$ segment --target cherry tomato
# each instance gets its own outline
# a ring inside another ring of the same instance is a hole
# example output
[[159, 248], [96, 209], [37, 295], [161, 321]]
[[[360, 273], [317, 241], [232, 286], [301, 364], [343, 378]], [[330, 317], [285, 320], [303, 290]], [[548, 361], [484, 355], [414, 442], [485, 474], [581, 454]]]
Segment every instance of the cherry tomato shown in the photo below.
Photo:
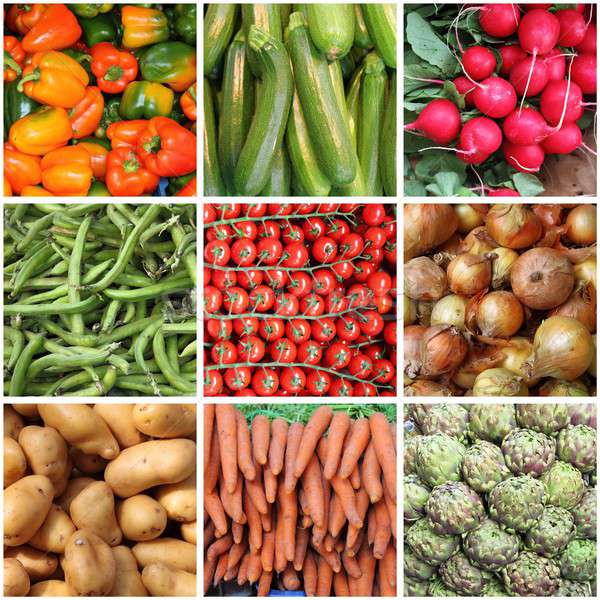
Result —
[[250, 384], [252, 375], [249, 367], [241, 366], [233, 367], [226, 369], [224, 376], [225, 383], [230, 390], [235, 391], [239, 391], [247, 388]]
[[335, 276], [331, 270], [323, 268], [324, 269], [317, 269], [313, 274], [314, 279], [313, 288], [314, 292], [323, 296], [331, 294], [336, 284], [336, 280]]
[[287, 291], [300, 298], [310, 293], [313, 283], [309, 274], [303, 271], [294, 271], [289, 273], [289, 282], [287, 285]]
[[249, 269], [247, 270], [239, 271], [237, 276], [238, 284], [242, 287], [246, 289], [253, 289], [258, 286], [263, 282], [264, 274], [263, 270], [253, 269]]
[[285, 246], [283, 254], [283, 259], [281, 266], [288, 268], [301, 268], [306, 264], [309, 258], [308, 251], [304, 244], [299, 242], [293, 242]]
[[258, 231], [255, 221], [248, 220], [246, 221], [240, 221], [236, 222], [232, 228], [236, 237], [240, 238], [244, 238], [248, 239], [253, 240], [257, 237]]
[[221, 375], [218, 370], [214, 369], [206, 369], [205, 372], [204, 383], [204, 387], [203, 391], [206, 396], [215, 396], [221, 393], [223, 388], [223, 379]]
[[321, 396], [326, 394], [331, 384], [331, 376], [326, 372], [315, 369], [311, 369], [306, 378], [306, 387], [307, 391], [314, 395]]
[[284, 270], [280, 269], [271, 269], [264, 272], [265, 274], [265, 280], [272, 289], [276, 290], [280, 290], [284, 288], [287, 284], [289, 280], [288, 272]]
[[386, 343], [393, 346], [397, 346], [397, 323], [394, 321], [390, 321], [384, 328], [384, 339]]
[[216, 340], [225, 340], [230, 338], [232, 333], [233, 327], [232, 320], [228, 319], [209, 319], [206, 321], [207, 331], [208, 335], [212, 338]]
[[327, 297], [326, 301], [325, 312], [328, 314], [343, 313], [347, 311], [348, 307], [348, 299], [345, 295], [344, 292], [336, 289]]
[[382, 296], [386, 294], [390, 291], [392, 285], [392, 281], [390, 275], [383, 271], [379, 271], [368, 276], [367, 283], [368, 287], [370, 288], [375, 296]]
[[213, 205], [220, 220], [228, 220], [237, 218], [240, 214], [241, 210], [241, 205], [237, 204], [217, 204]]
[[322, 356], [322, 349], [316, 341], [312, 340], [309, 340], [298, 345], [297, 350], [297, 362], [306, 364], [315, 365], [320, 363]]
[[306, 341], [310, 339], [311, 331], [311, 327], [308, 321], [304, 319], [294, 319], [292, 320], [288, 320], [285, 326], [285, 335], [295, 343], [298, 344]]
[[350, 227], [347, 221], [343, 219], [339, 218], [335, 218], [328, 222], [326, 228], [325, 235], [333, 239], [338, 244], [342, 241], [344, 237], [350, 233]]
[[351, 203], [347, 204], [341, 204], [340, 207], [341, 212], [346, 213], [352, 213], [356, 211], [359, 207], [359, 204], [354, 203]]
[[236, 346], [231, 341], [223, 340], [214, 344], [211, 350], [211, 357], [214, 364], [224, 365], [227, 364], [234, 364], [237, 360], [237, 355]]
[[264, 340], [269, 342], [280, 339], [284, 336], [284, 323], [283, 319], [271, 318], [260, 319], [259, 332]]
[[356, 233], [350, 233], [344, 237], [339, 249], [340, 258], [347, 259], [351, 259], [356, 257], [360, 254], [364, 247], [364, 243], [362, 237]]
[[210, 241], [219, 240], [227, 242], [231, 242], [233, 235], [233, 231], [231, 227], [227, 224], [219, 224], [207, 229], [205, 236], [205, 241]]
[[383, 359], [379, 359], [374, 361], [373, 362], [373, 374], [375, 381], [385, 384], [390, 382], [393, 378], [395, 374], [395, 368], [389, 360]]
[[264, 238], [259, 241], [257, 245], [258, 263], [265, 266], [271, 266], [277, 264], [281, 257], [283, 250], [282, 244], [278, 239], [270, 238]]
[[264, 285], [259, 285], [250, 292], [249, 297], [249, 305], [253, 311], [262, 312], [267, 312], [272, 308], [275, 301], [275, 293], [272, 288]]
[[386, 232], [382, 228], [378, 227], [371, 227], [367, 229], [364, 235], [364, 239], [369, 245], [373, 247], [380, 248], [386, 243], [387, 239]]
[[234, 286], [224, 291], [223, 300], [223, 305], [229, 314], [242, 314], [247, 310], [249, 303], [249, 298], [247, 292], [241, 287]]
[[385, 216], [385, 206], [382, 204], [368, 204], [363, 207], [362, 213], [362, 217], [366, 224], [370, 226], [376, 226], [380, 225], [383, 221]]
[[305, 236], [303, 229], [299, 226], [289, 222], [288, 222], [283, 226], [282, 233], [282, 241], [287, 244], [287, 243], [298, 242], [304, 242]]
[[204, 301], [204, 311], [210, 314], [215, 314], [221, 308], [223, 300], [222, 294], [216, 287], [212, 286], [205, 286], [203, 291]]
[[396, 264], [396, 244], [389, 241], [384, 245], [384, 256], [387, 261], [391, 264]]
[[373, 338], [383, 331], [384, 325], [384, 321], [380, 314], [372, 310], [366, 310], [361, 313], [362, 319], [359, 319], [359, 327], [364, 334]]
[[262, 203], [260, 204], [251, 204], [245, 205], [244, 213], [247, 217], [252, 218], [258, 218], [263, 217], [266, 213], [267, 208], [266, 204]]
[[256, 397], [256, 393], [250, 388], [248, 387], [241, 390], [236, 391], [233, 395], [237, 397]]
[[280, 384], [283, 389], [289, 393], [296, 394], [300, 392], [304, 389], [306, 382], [306, 377], [303, 370], [298, 367], [293, 366], [291, 367], [285, 367], [281, 369], [280, 376]]
[[259, 362], [263, 359], [265, 352], [265, 346], [263, 341], [257, 335], [248, 335], [240, 338], [237, 345], [238, 356], [240, 361], [255, 363]]
[[356, 377], [360, 379], [367, 379], [370, 375], [372, 371], [373, 363], [370, 358], [363, 354], [360, 353], [352, 358], [348, 366], [348, 370], [352, 376]]
[[393, 300], [391, 294], [386, 294], [384, 295], [376, 296], [372, 299], [378, 313], [383, 314], [387, 313], [392, 309], [393, 305]]
[[247, 316], [249, 317], [245, 317], [237, 318], [233, 320], [233, 328], [236, 335], [240, 337], [246, 335], [256, 334], [259, 330], [259, 318]]
[[252, 389], [260, 396], [270, 396], [275, 395], [279, 387], [279, 378], [276, 371], [270, 368], [261, 367], [256, 370], [252, 378]]
[[292, 363], [295, 361], [297, 354], [297, 348], [295, 344], [287, 338], [281, 338], [275, 341], [270, 344], [269, 349], [270, 354], [273, 361], [279, 363]]
[[378, 266], [382, 262], [384, 257], [384, 253], [383, 248], [374, 246], [370, 246], [364, 250], [363, 255], [366, 260], [371, 262]]
[[352, 262], [348, 261], [338, 262], [331, 266], [338, 279], [344, 280], [348, 279], [353, 275], [355, 270]]
[[294, 204], [268, 204], [268, 211], [269, 215], [284, 216], [291, 215], [294, 210]]
[[318, 213], [323, 214], [327, 214], [339, 212], [340, 208], [340, 205], [335, 203], [322, 203], [324, 204], [319, 204], [318, 209]]
[[221, 290], [237, 285], [237, 280], [236, 271], [232, 270], [213, 270], [212, 273], [212, 284], [216, 287]]
[[364, 347], [364, 354], [368, 356], [372, 361], [375, 361], [383, 358], [384, 354], [382, 345], [376, 344], [371, 344]]
[[311, 325], [311, 330], [312, 338], [318, 342], [330, 342], [335, 336], [336, 330], [334, 320], [328, 317], [324, 317], [324, 318], [312, 320]]
[[337, 255], [337, 245], [333, 239], [326, 236], [321, 236], [315, 240], [311, 249], [314, 259], [321, 264], [325, 264], [333, 261]]
[[304, 234], [305, 240], [310, 241], [314, 241], [325, 234], [326, 228], [325, 222], [319, 217], [310, 217], [304, 220], [302, 227]]
[[283, 292], [278, 294], [275, 300], [274, 309], [275, 314], [282, 316], [294, 316], [298, 314], [299, 306], [299, 301], [297, 297], [292, 294]]
[[204, 285], [209, 285], [212, 281], [212, 276], [213, 270], [208, 267], [209, 266], [204, 266], [203, 269], [203, 279]]
[[295, 206], [294, 214], [301, 215], [305, 215], [310, 214], [314, 212], [316, 212], [317, 206], [316, 204], [299, 204]]
[[300, 304], [299, 309], [301, 314], [305, 316], [319, 316], [324, 313], [325, 305], [324, 299], [320, 296], [314, 293], [303, 296], [300, 300]]
[[332, 381], [331, 385], [329, 389], [329, 395], [336, 397], [349, 397], [353, 396], [353, 388], [352, 383], [348, 380], [341, 377], [335, 377]]
[[207, 263], [211, 265], [224, 266], [229, 262], [231, 254], [229, 246], [226, 242], [217, 240], [212, 240], [205, 246], [204, 257]]
[[257, 256], [257, 248], [253, 242], [249, 239], [239, 239], [234, 242], [231, 248], [231, 256], [234, 263], [239, 266], [244, 267], [253, 264]]
[[396, 224], [396, 220], [391, 216], [386, 215], [381, 223], [381, 227], [384, 231], [388, 240], [395, 241], [396, 239], [396, 230], [397, 232]]
[[214, 222], [216, 219], [216, 212], [212, 205], [208, 204], [205, 204], [203, 210], [203, 222], [205, 225]]
[[372, 297], [372, 293], [370, 289], [363, 285], [359, 284], [354, 284], [347, 290], [347, 294], [349, 301], [349, 307], [354, 308], [360, 308], [365, 307], [369, 305]]
[[336, 332], [340, 340], [350, 342], [356, 340], [360, 334], [358, 322], [354, 317], [343, 316], [336, 321]]
[[277, 222], [273, 220], [267, 220], [262, 222], [258, 227], [258, 238], [269, 238], [280, 239], [280, 230], [279, 226]]
[[369, 383], [363, 382], [358, 382], [354, 387], [354, 396], [359, 397], [369, 397], [376, 396], [377, 392], [375, 386]]
[[363, 283], [367, 281], [370, 276], [376, 272], [376, 267], [372, 262], [364, 260], [360, 260], [355, 263], [355, 270], [354, 277], [358, 282]]
[[347, 345], [342, 342], [333, 342], [327, 349], [325, 353], [325, 365], [334, 370], [340, 370], [346, 367], [350, 363], [351, 357], [351, 353]]

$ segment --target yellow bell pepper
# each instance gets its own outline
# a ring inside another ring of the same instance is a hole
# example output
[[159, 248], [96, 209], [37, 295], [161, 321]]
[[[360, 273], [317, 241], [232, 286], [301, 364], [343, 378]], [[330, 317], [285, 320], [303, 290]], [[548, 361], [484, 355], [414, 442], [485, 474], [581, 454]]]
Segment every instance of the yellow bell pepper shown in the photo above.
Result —
[[66, 145], [72, 137], [72, 129], [67, 111], [63, 108], [46, 106], [16, 121], [11, 127], [9, 133], [9, 142], [22, 153], [41, 156], [51, 151]]
[[123, 34], [122, 43], [125, 48], [137, 48], [165, 41], [169, 39], [170, 35], [167, 17], [162, 11], [144, 7], [132, 6], [128, 5], [123, 7], [121, 12], [123, 28]]

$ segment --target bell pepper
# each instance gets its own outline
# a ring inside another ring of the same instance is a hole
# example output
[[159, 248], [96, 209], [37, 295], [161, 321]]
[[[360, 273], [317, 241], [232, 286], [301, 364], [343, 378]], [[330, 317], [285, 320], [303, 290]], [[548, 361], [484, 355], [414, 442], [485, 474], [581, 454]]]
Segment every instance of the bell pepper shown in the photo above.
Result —
[[193, 4], [180, 4], [170, 5], [172, 9], [170, 15], [173, 31], [186, 43], [195, 46], [196, 42], [197, 7], [195, 3]]
[[177, 192], [176, 196], [184, 196], [189, 197], [197, 195], [197, 177], [194, 173], [194, 175], [190, 181]]
[[108, 190], [107, 186], [103, 183], [98, 181], [94, 181], [88, 191], [88, 197], [95, 196], [108, 197], [112, 196]]
[[95, 138], [84, 138], [77, 146], [83, 147], [87, 151], [90, 156], [90, 164], [93, 172], [93, 176], [97, 179], [104, 180], [106, 172], [106, 164], [109, 148], [105, 147], [99, 140], [95, 140]]
[[144, 7], [127, 5], [122, 8], [121, 18], [123, 26], [123, 46], [127, 48], [137, 48], [165, 41], [169, 39], [169, 30], [167, 18], [162, 11]]
[[183, 188], [195, 177], [196, 173], [193, 172], [186, 175], [175, 177], [169, 177], [166, 191], [169, 196], [174, 196]]
[[72, 142], [75, 145], [82, 143], [87, 143], [100, 145], [110, 152], [111, 144], [109, 140], [105, 138], [99, 138], [95, 136], [88, 136], [83, 138], [77, 139], [73, 139]]
[[164, 117], [155, 117], [148, 121], [147, 126], [140, 136], [137, 147], [137, 152], [146, 168], [157, 175], [167, 177], [186, 175], [196, 169], [196, 136], [188, 130], [171, 119]]
[[11, 185], [5, 173], [4, 175], [4, 179], [3, 194], [5, 197], [9, 197], [13, 195]]
[[14, 81], [5, 83], [3, 92], [4, 100], [4, 134], [7, 138], [9, 130], [13, 123], [26, 116], [40, 106], [37, 102], [18, 90], [18, 81]]
[[191, 84], [196, 80], [196, 49], [182, 42], [175, 41], [157, 44], [153, 46], [144, 53], [140, 60], [140, 69], [144, 80], [167, 84], [174, 90], [180, 92], [188, 89]]
[[4, 174], [10, 184], [11, 188], [15, 193], [20, 195], [23, 188], [29, 185], [35, 185], [41, 182], [41, 175], [40, 158], [37, 156], [33, 156], [20, 152], [9, 144], [4, 144]]
[[59, 107], [45, 106], [15, 122], [9, 130], [9, 141], [15, 148], [24, 153], [34, 155], [44, 155], [53, 150], [66, 145], [72, 137], [72, 130], [67, 111]]
[[76, 17], [64, 4], [50, 4], [45, 6], [44, 12], [22, 40], [23, 49], [30, 54], [52, 50], [59, 50], [73, 45], [79, 38], [82, 32]]
[[25, 59], [25, 53], [19, 40], [13, 36], [4, 36], [4, 61], [3, 80], [6, 82], [14, 81], [22, 72], [22, 66]]
[[87, 150], [79, 144], [75, 146], [69, 146], [49, 152], [41, 159], [42, 181], [43, 187], [55, 195], [68, 196], [86, 196], [92, 181], [93, 175], [90, 156]]
[[117, 39], [117, 32], [114, 17], [110, 14], [100, 14], [94, 18], [88, 19], [81, 19], [80, 24], [83, 30], [83, 37], [87, 46], [91, 48], [98, 43], [107, 42], [115, 42]]
[[125, 148], [135, 150], [140, 136], [146, 129], [148, 122], [145, 120], [130, 120], [128, 121], [121, 121], [113, 123], [109, 126], [106, 132], [107, 137], [111, 140], [111, 149]]
[[160, 178], [149, 170], [143, 167], [134, 150], [126, 148], [120, 148], [112, 150], [109, 154], [107, 161], [106, 182], [107, 188], [113, 196], [138, 196], [152, 193], [158, 185]]
[[30, 64], [25, 68], [18, 89], [24, 91], [26, 95], [43, 104], [65, 108], [71, 108], [83, 99], [89, 80], [86, 72], [77, 61], [63, 53], [55, 51], [35, 53]]
[[47, 5], [41, 4], [13, 4], [8, 13], [6, 20], [8, 27], [11, 31], [24, 35], [37, 23], [46, 10]]
[[68, 4], [69, 8], [73, 13], [79, 17], [87, 18], [88, 19], [96, 17], [100, 14], [110, 12], [113, 8], [114, 4]]
[[39, 186], [26, 186], [21, 192], [21, 197], [32, 197], [36, 196], [41, 197], [52, 197], [55, 195], [50, 192]]
[[181, 100], [181, 94], [175, 94], [175, 99], [173, 104], [173, 108], [171, 112], [168, 116], [175, 121], [180, 124], [184, 124], [187, 120], [185, 115], [181, 107], [180, 98]]
[[104, 105], [104, 98], [98, 87], [90, 86], [86, 88], [84, 98], [69, 111], [69, 114], [74, 138], [83, 138], [93, 133], [97, 128], [103, 115]]
[[192, 121], [197, 121], [197, 105], [196, 96], [197, 84], [195, 83], [181, 96], [180, 101], [181, 107], [186, 117]]
[[135, 80], [138, 70], [137, 60], [131, 53], [118, 50], [115, 46], [107, 42], [102, 42], [94, 46], [91, 50], [91, 54], [92, 60], [91, 67], [97, 79], [98, 87], [104, 92], [113, 94], [122, 93], [128, 83]]
[[62, 53], [77, 61], [87, 73], [89, 80], [89, 85], [96, 85], [96, 80], [95, 76], [92, 71], [91, 66], [91, 57], [88, 50], [86, 46], [86, 50], [81, 50], [73, 48], [69, 48], [61, 50]]
[[103, 114], [100, 121], [99, 125], [94, 134], [98, 138], [106, 139], [107, 135], [106, 134], [107, 128], [113, 123], [120, 121], [121, 119], [119, 112], [120, 101], [120, 97], [111, 97], [105, 101]]
[[131, 120], [136, 119], [149, 119], [156, 116], [168, 116], [172, 110], [174, 97], [173, 91], [167, 87], [157, 83], [152, 83], [145, 81], [136, 81], [128, 84], [126, 89], [122, 96], [119, 111], [120, 115], [125, 119]]

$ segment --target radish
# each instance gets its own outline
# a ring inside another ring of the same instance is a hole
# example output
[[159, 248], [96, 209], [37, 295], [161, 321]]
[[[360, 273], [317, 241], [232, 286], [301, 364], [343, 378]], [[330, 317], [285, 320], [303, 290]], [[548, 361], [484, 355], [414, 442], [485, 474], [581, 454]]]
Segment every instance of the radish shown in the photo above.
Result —
[[482, 46], [473, 46], [465, 50], [462, 56], [462, 60], [464, 69], [467, 76], [476, 81], [480, 81], [492, 75], [496, 67], [496, 58], [492, 51]]
[[466, 104], [469, 106], [474, 106], [473, 96], [473, 92], [476, 88], [474, 83], [470, 81], [466, 76], [460, 76], [453, 80], [453, 82], [459, 94], [464, 95]]
[[520, 111], [516, 110], [506, 117], [503, 124], [503, 131], [506, 138], [510, 143], [518, 145], [529, 145], [536, 144], [540, 142], [549, 135], [552, 130], [538, 111], [532, 108], [524, 108]]
[[539, 3], [537, 4], [523, 4], [522, 3], [521, 8], [526, 12], [536, 9], [546, 9], [551, 7], [554, 5], [551, 3]]
[[516, 63], [526, 58], [527, 55], [523, 49], [516, 44], [503, 46], [498, 49], [501, 56], [501, 64], [499, 73], [502, 75], [509, 75], [512, 68]]
[[596, 24], [590, 23], [587, 28], [585, 35], [583, 39], [576, 47], [577, 51], [581, 53], [589, 53], [596, 54], [597, 46], [597, 35]]
[[[560, 121], [567, 94], [568, 80], [554, 81], [549, 83], [541, 94], [540, 105], [540, 110], [546, 121], [552, 125], [557, 125]], [[563, 123], [573, 122], [579, 119], [583, 114], [582, 93], [581, 89], [577, 83], [572, 81], [570, 83], [566, 108]]]
[[560, 32], [560, 24], [557, 18], [547, 10], [538, 8], [528, 12], [521, 20], [518, 31], [518, 35], [521, 47], [528, 53], [536, 55], [545, 54], [551, 51], [557, 43]]
[[508, 163], [519, 171], [527, 173], [538, 172], [544, 161], [545, 155], [544, 151], [539, 144], [525, 145], [516, 145], [509, 142], [505, 141], [503, 145], [503, 151], [505, 158]]
[[512, 4], [490, 4], [481, 6], [479, 17], [479, 22], [482, 29], [489, 35], [500, 38], [508, 37], [517, 31], [520, 18], [520, 14], [516, 5]]
[[578, 148], [582, 143], [582, 134], [580, 128], [574, 123], [566, 123], [562, 128], [545, 138], [541, 143], [542, 148], [546, 153], [553, 154], [569, 154]]
[[509, 188], [498, 188], [494, 189], [491, 189], [487, 194], [488, 197], [515, 196], [522, 196], [518, 192]]
[[556, 81], [564, 79], [566, 71], [566, 65], [565, 56], [559, 48], [555, 48], [539, 59], [546, 65], [548, 74], [548, 81]]
[[545, 63], [541, 61], [535, 62], [535, 57], [528, 57], [514, 65], [510, 73], [510, 82], [520, 96], [524, 95], [527, 97], [538, 95], [544, 89], [548, 82], [548, 69]]
[[430, 139], [439, 144], [446, 144], [454, 140], [458, 135], [460, 128], [460, 114], [455, 104], [446, 99], [435, 99], [427, 105], [414, 122], [403, 126], [407, 130], [420, 130], [426, 138]]
[[459, 145], [460, 151], [458, 155], [460, 159], [469, 164], [479, 164], [483, 162], [494, 152], [499, 148], [502, 142], [502, 133], [500, 127], [491, 119], [484, 117], [477, 117], [468, 121], [463, 127], [460, 133], [460, 141]]
[[486, 79], [479, 84], [473, 94], [473, 98], [476, 108], [489, 117], [498, 118], [503, 118], [515, 109], [517, 98], [514, 88], [509, 82], [502, 78], [494, 76]]
[[586, 30], [586, 23], [581, 13], [576, 10], [565, 9], [563, 10], [558, 10], [555, 15], [559, 22], [560, 28], [559, 44], [564, 47], [570, 47], [575, 46], [582, 42], [585, 36]]
[[583, 94], [595, 94], [597, 89], [597, 63], [596, 54], [584, 53], [575, 57], [572, 64], [571, 77], [572, 81], [579, 85]]

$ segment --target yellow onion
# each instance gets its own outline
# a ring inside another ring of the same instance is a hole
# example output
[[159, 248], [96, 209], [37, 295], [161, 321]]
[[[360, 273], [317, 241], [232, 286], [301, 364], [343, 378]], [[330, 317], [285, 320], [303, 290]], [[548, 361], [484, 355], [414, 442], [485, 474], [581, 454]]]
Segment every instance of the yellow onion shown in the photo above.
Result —
[[484, 221], [484, 216], [483, 212], [486, 208], [485, 205], [477, 205], [478, 209], [472, 205], [466, 204], [459, 204], [454, 207], [459, 220], [458, 231], [462, 233], [467, 233], [474, 229], [474, 228], [482, 225]]
[[491, 207], [486, 216], [485, 222], [487, 230], [493, 239], [501, 246], [514, 249], [518, 249], [530, 247], [541, 238], [543, 231], [542, 223], [538, 216], [528, 208], [520, 204], [499, 204]]
[[405, 396], [409, 397], [422, 396], [453, 396], [450, 388], [444, 385], [432, 381], [424, 380], [416, 380], [405, 386], [404, 390]]
[[569, 381], [550, 379], [541, 386], [539, 390], [539, 395], [543, 396], [578, 397], [590, 395], [589, 391], [584, 383], [579, 380]]
[[455, 233], [458, 225], [458, 218], [452, 206], [445, 204], [404, 204], [404, 261], [425, 253], [446, 241]]
[[412, 299], [429, 301], [437, 300], [443, 296], [447, 286], [447, 280], [445, 272], [434, 261], [427, 257], [422, 256], [411, 260], [404, 265], [404, 293]]
[[596, 242], [596, 206], [589, 204], [584, 204], [572, 209], [567, 216], [565, 223], [568, 227], [566, 236], [572, 243], [583, 245], [590, 245]]
[[410, 325], [415, 322], [416, 318], [416, 309], [417, 311], [416, 303], [406, 295], [403, 293], [403, 302], [404, 308], [403, 319], [404, 325]]
[[453, 259], [448, 266], [447, 271], [448, 282], [451, 290], [456, 294], [467, 296], [472, 296], [476, 294], [489, 286], [491, 281], [491, 264], [488, 258], [468, 253], [462, 253]]
[[523, 322], [524, 316], [524, 312], [521, 304], [517, 298], [511, 292], [505, 291], [496, 291], [485, 295], [477, 307], [477, 323], [480, 331], [483, 336], [495, 338], [507, 338], [515, 334], [520, 328]]
[[593, 284], [589, 283], [585, 285], [577, 288], [570, 296], [565, 303], [552, 310], [549, 316], [563, 316], [572, 317], [578, 320], [586, 326], [588, 330], [592, 333], [596, 330], [596, 291]]
[[492, 368], [484, 371], [477, 376], [472, 391], [472, 396], [528, 396], [528, 389], [520, 377], [507, 369], [501, 368]]
[[460, 252], [460, 247], [462, 243], [462, 237], [457, 233], [455, 233], [445, 242], [436, 247], [436, 253], [445, 253], [454, 256]]
[[493, 254], [497, 256], [492, 260], [492, 288], [497, 289], [501, 288], [509, 282], [511, 270], [514, 263], [519, 257], [518, 253], [512, 249], [501, 247], [493, 249]]
[[415, 377], [420, 369], [421, 361], [421, 342], [428, 328], [420, 325], [411, 325], [404, 327], [403, 342], [404, 371], [410, 376]]
[[471, 230], [461, 243], [460, 250], [462, 252], [466, 252], [477, 255], [483, 255], [495, 250], [496, 246], [491, 239], [484, 225]]
[[467, 299], [458, 295], [448, 295], [437, 301], [433, 308], [431, 315], [430, 324], [435, 325], [445, 324], [450, 325], [454, 325], [459, 331], [465, 331], [465, 315], [467, 303]]
[[[500, 348], [505, 358], [497, 365], [523, 377], [524, 373], [523, 367], [533, 352], [533, 344], [527, 338], [519, 337], [514, 337], [510, 339], [510, 345]], [[539, 379], [526, 381], [529, 386], [535, 385]]]
[[572, 317], [552, 316], [542, 322], [535, 334], [533, 345], [533, 354], [524, 367], [526, 374], [531, 378], [547, 376], [571, 381], [582, 375], [589, 367], [594, 355], [594, 345], [592, 336], [586, 327], [580, 322]]
[[597, 290], [597, 283], [596, 285], [597, 271], [597, 264], [596, 257], [594, 256], [574, 265], [574, 274], [576, 282], [587, 283], [592, 283]]
[[467, 342], [460, 332], [455, 327], [446, 325], [437, 325], [429, 328], [425, 333], [421, 342], [421, 366], [420, 373], [424, 376], [437, 376], [451, 371], [458, 367], [465, 358], [468, 348]]
[[596, 369], [597, 351], [596, 336], [595, 334], [592, 336], [593, 340], [593, 347], [594, 345], [593, 354], [593, 358], [591, 363], [589, 367], [588, 366], [588, 371], [592, 376], [596, 377]]
[[431, 314], [435, 302], [419, 301], [417, 303], [417, 320], [419, 324], [428, 327], [430, 326], [430, 322]]
[[562, 253], [554, 249], [541, 247], [529, 250], [522, 254], [514, 263], [511, 270], [511, 283], [512, 291], [522, 303], [531, 308], [539, 310], [551, 309], [563, 303], [571, 293], [575, 280], [573, 266], [567, 257]]

